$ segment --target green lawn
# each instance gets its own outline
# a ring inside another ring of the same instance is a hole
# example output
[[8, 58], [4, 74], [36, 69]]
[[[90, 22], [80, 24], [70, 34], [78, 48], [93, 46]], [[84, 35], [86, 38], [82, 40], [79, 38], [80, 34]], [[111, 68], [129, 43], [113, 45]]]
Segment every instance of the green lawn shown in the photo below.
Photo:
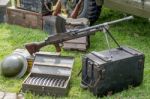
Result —
[[[135, 18], [134, 20], [126, 22], [121, 23], [111, 26], [111, 30], [114, 36], [121, 45], [127, 45], [137, 49], [145, 53], [146, 58], [145, 62], [144, 77], [143, 83], [138, 87], [129, 89], [113, 95], [112, 96], [104, 97], [102, 98], [116, 99], [120, 99], [124, 98], [129, 99], [138, 99], [136, 98], [143, 99], [149, 99], [150, 97], [150, 24], [147, 19], [139, 18]], [[17, 48], [24, 48], [24, 44], [28, 42], [36, 41], [40, 41], [44, 39], [48, 36], [48, 34], [38, 30], [29, 29], [11, 25], [5, 24], [0, 24], [0, 60], [1, 60], [5, 57], [10, 54]], [[70, 89], [68, 95], [63, 98], [86, 99], [91, 99], [98, 98], [94, 96], [88, 91], [84, 90], [80, 88], [80, 84], [81, 78], [76, 75], [79, 71], [82, 65], [81, 64], [81, 60], [84, 55], [85, 54], [90, 52], [94, 50], [99, 51], [107, 49], [107, 46], [104, 38], [104, 34], [100, 32], [98, 33], [97, 33], [91, 37], [91, 46], [86, 53], [82, 52], [72, 51], [62, 51], [62, 55], [74, 56], [75, 58], [75, 63], [73, 68], [72, 75], [70, 83]], [[18, 92], [25, 77], [25, 75], [22, 79], [6, 78], [0, 75], [0, 90], [5, 91], [14, 92]], [[120, 18], [124, 15], [119, 12], [112, 11], [108, 9], [105, 9], [102, 13], [102, 15], [98, 21], [97, 20], [97, 24], [102, 22]], [[35, 96], [30, 93], [24, 95], [28, 99], [48, 99], [53, 97], [49, 97]], [[44, 51], [55, 51], [53, 46], [49, 46], [42, 49]], [[111, 47], [116, 47], [116, 46], [112, 41], [111, 43]]]

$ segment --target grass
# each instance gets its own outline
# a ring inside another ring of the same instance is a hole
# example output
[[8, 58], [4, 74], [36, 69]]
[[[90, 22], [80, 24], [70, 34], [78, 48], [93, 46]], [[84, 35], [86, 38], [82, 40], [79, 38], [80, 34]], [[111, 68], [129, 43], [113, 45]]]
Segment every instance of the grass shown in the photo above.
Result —
[[[137, 49], [144, 53], [145, 53], [146, 58], [145, 62], [144, 77], [143, 83], [139, 86], [135, 88], [131, 88], [127, 90], [117, 93], [111, 96], [103, 97], [103, 99], [149, 99], [150, 97], [150, 93], [149, 95], [150, 89], [150, 37], [150, 23], [146, 20], [148, 19], [138, 18], [134, 18], [136, 19], [130, 21], [112, 25], [110, 29], [112, 33], [118, 42], [122, 45], [127, 45]], [[24, 48], [23, 44], [30, 42], [36, 41], [40, 41], [44, 39], [48, 36], [48, 34], [43, 32], [44, 31], [29, 29], [17, 26], [5, 24], [0, 24], [0, 60], [9, 55], [17, 48]], [[92, 96], [94, 95], [87, 90], [80, 89], [80, 85], [81, 77], [78, 77], [77, 74], [79, 71], [82, 65], [81, 64], [81, 60], [84, 55], [94, 50], [99, 51], [107, 49], [107, 47], [106, 42], [104, 38], [104, 34], [102, 32], [98, 32], [100, 33], [97, 33], [91, 37], [91, 46], [86, 53], [82, 52], [72, 51], [62, 51], [62, 55], [73, 56], [75, 57], [75, 63], [73, 68], [72, 75], [70, 83], [70, 89], [68, 94], [64, 99], [94, 99], [99, 97]], [[27, 75], [27, 73], [22, 79], [8, 78], [6, 78], [1, 75], [0, 78], [0, 91], [18, 92], [20, 89], [23, 81]], [[102, 14], [100, 18], [96, 23], [96, 24], [120, 18], [124, 16], [122, 13], [110, 10], [109, 9], [105, 9], [102, 13]], [[48, 99], [53, 98], [55, 97], [44, 96], [46, 97], [40, 96], [36, 96], [30, 93], [26, 93], [25, 96], [28, 99]], [[48, 46], [42, 49], [44, 51], [55, 51], [53, 46]], [[117, 46], [112, 42], [110, 42], [112, 48]], [[59, 98], [62, 99], [62, 97]]]

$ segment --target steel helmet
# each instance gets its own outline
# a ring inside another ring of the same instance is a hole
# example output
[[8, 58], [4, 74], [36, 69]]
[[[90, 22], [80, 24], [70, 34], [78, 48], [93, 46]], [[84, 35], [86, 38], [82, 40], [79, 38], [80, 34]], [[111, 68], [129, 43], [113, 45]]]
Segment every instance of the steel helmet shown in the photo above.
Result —
[[16, 54], [12, 54], [14, 55], [11, 55], [5, 58], [1, 63], [1, 71], [4, 76], [11, 77], [15, 77], [20, 78], [24, 75], [27, 70], [27, 61], [22, 55]]

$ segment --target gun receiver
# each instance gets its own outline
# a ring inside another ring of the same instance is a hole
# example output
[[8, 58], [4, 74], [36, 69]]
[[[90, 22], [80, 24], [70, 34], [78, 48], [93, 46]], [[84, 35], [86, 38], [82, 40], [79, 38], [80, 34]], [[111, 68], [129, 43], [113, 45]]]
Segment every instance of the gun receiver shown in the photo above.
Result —
[[50, 35], [45, 41], [41, 42], [37, 42], [26, 44], [25, 47], [31, 55], [34, 53], [38, 52], [42, 47], [52, 44], [54, 44], [55, 47], [57, 52], [60, 52], [61, 50], [60, 45], [59, 47], [59, 43], [61, 43], [65, 41], [71, 40], [73, 39], [82, 37], [90, 35], [98, 31], [102, 31], [103, 29], [104, 28], [109, 25], [117, 23], [128, 20], [133, 19], [133, 16], [128, 16], [130, 17], [121, 18], [123, 19], [116, 20], [109, 22], [105, 22], [105, 23], [93, 26], [84, 28], [82, 29], [77, 29], [62, 33], [61, 33], [54, 35]]

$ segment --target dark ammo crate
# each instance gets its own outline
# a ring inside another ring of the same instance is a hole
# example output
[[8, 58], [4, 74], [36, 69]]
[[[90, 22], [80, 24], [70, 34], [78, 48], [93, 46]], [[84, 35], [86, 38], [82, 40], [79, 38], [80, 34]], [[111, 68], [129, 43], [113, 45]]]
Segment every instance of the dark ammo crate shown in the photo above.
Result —
[[60, 56], [44, 54], [36, 54], [35, 59], [31, 72], [28, 76], [24, 81], [22, 85], [22, 91], [25, 92], [30, 91], [36, 94], [43, 95], [49, 95], [60, 96], [64, 96], [68, 91], [69, 83], [71, 75], [72, 67], [74, 62], [74, 58], [70, 57]]
[[52, 0], [16, 0], [16, 6], [17, 8], [26, 10], [36, 12], [42, 14], [46, 14], [52, 12], [50, 11], [53, 5], [52, 2]]
[[42, 29], [43, 21], [43, 16], [41, 14], [33, 12], [20, 9], [19, 9], [12, 7], [8, 7], [7, 10], [8, 23], [10, 24], [19, 25], [24, 27], [31, 28]]
[[47, 15], [49, 16], [44, 16], [43, 19], [43, 31], [47, 32], [48, 33], [50, 34], [48, 35], [53, 35], [58, 33], [62, 33], [66, 32], [66, 27], [65, 29], [66, 21], [63, 17], [59, 16], [55, 16]]
[[0, 0], [0, 23], [3, 22], [5, 22], [7, 18], [6, 17], [6, 9], [9, 4], [10, 4], [9, 0]]
[[144, 60], [144, 56], [142, 53], [131, 48], [126, 47], [122, 47], [122, 48], [111, 49], [110, 51], [108, 50], [103, 51], [99, 52], [93, 52], [86, 55], [85, 56], [83, 59], [82, 77], [82, 81], [81, 83], [82, 87], [89, 86], [90, 91], [95, 95], [101, 96], [121, 91], [124, 89], [127, 89], [130, 85], [135, 86], [140, 85], [143, 79]]

